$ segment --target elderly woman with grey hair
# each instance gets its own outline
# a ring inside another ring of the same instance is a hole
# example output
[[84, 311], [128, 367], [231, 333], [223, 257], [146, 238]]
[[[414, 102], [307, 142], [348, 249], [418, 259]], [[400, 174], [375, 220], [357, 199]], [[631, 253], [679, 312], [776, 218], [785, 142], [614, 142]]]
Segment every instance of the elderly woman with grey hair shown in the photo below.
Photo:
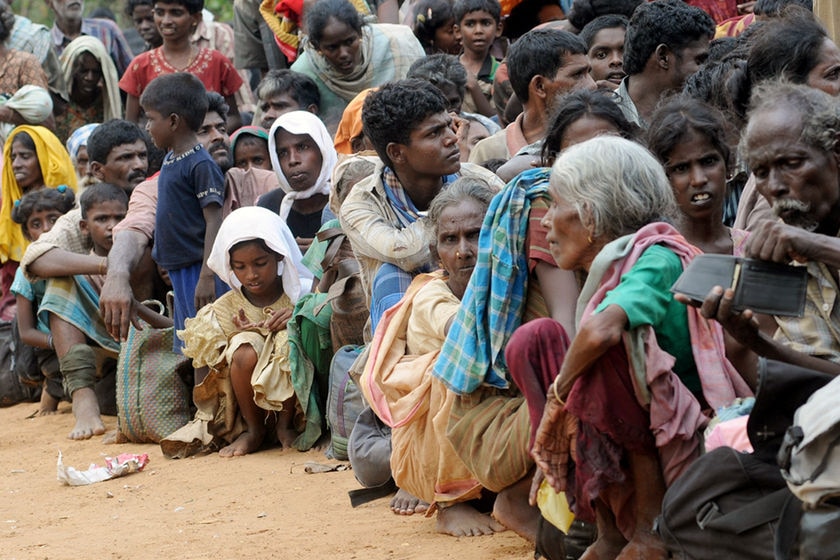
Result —
[[[552, 254], [560, 267], [587, 273], [577, 307], [577, 334], [570, 343], [561, 325], [549, 319], [534, 321], [519, 329], [509, 343], [535, 346], [541, 350], [525, 354], [529, 362], [524, 374], [545, 380], [545, 402], [529, 398], [529, 408], [543, 408], [532, 451], [538, 467], [531, 499], [543, 480], [557, 491], [565, 491], [577, 519], [598, 522], [598, 539], [583, 558], [667, 558], [666, 550], [652, 530], [666, 488], [700, 452], [699, 430], [709, 422], [704, 410], [731, 404], [736, 397], [751, 395], [748, 385], [726, 359], [721, 328], [700, 318], [697, 310], [676, 302], [669, 289], [688, 263], [698, 252], [669, 224], [677, 209], [664, 169], [645, 148], [627, 139], [602, 136], [571, 147], [559, 156], [552, 169], [550, 181], [551, 208], [544, 219]], [[546, 353], [560, 370], [546, 371]]]

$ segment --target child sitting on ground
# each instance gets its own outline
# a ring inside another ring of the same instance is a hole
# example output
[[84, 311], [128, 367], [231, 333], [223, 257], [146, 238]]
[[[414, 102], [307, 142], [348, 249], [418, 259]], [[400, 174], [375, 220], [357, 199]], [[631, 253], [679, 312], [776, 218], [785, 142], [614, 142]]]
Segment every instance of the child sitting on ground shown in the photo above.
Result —
[[[188, 73], [175, 73], [159, 77], [152, 81], [142, 94], [140, 101], [148, 120], [146, 127], [155, 145], [169, 151], [164, 160], [158, 179], [158, 198], [152, 258], [168, 273], [174, 293], [173, 319], [177, 329], [183, 329], [185, 319], [196, 315], [197, 311], [227, 290], [216, 278], [206, 263], [222, 220], [222, 208], [225, 194], [224, 177], [219, 167], [198, 140], [196, 133], [202, 125], [208, 106], [206, 91], [199, 79]], [[175, 338], [174, 351], [180, 352], [181, 342]], [[203, 372], [197, 372], [196, 383], [200, 382]]]
[[300, 262], [302, 257], [290, 232], [277, 214], [260, 207], [243, 207], [232, 212], [223, 222], [208, 260], [210, 267], [233, 288], [186, 322], [186, 328], [176, 333], [184, 342], [184, 354], [192, 358], [195, 368], [209, 366], [211, 372], [195, 391], [197, 410], [195, 421], [167, 437], [161, 444], [165, 455], [171, 457], [185, 456], [195, 451], [196, 439], [209, 447], [224, 445], [218, 453], [223, 457], [239, 456], [254, 452], [265, 442], [267, 427], [274, 425], [278, 442], [285, 448], [293, 447], [298, 434], [304, 431], [305, 418], [296, 396], [292, 379], [286, 325], [300, 296], [310, 291], [312, 276]]
[[[41, 385], [41, 392], [38, 415], [52, 414], [56, 411], [59, 401], [65, 398], [58, 361], [48, 323], [38, 318], [37, 313], [46, 288], [46, 280], [31, 282], [24, 277], [20, 267], [16, 272], [11, 288], [16, 297], [17, 321], [15, 369], [23, 383]], [[30, 242], [34, 242], [44, 233], [50, 231], [58, 218], [72, 209], [75, 203], [75, 193], [64, 184], [54, 189], [45, 189], [29, 192], [15, 203], [11, 216], [13, 221], [21, 225], [24, 236]]]
[[493, 43], [501, 34], [501, 6], [498, 0], [455, 0], [453, 7], [456, 22], [455, 35], [462, 44], [463, 52], [458, 58], [467, 71], [468, 78], [467, 87], [468, 94], [464, 99], [462, 110], [491, 117], [496, 114], [492, 104], [492, 88], [494, 76], [499, 63], [490, 53]]

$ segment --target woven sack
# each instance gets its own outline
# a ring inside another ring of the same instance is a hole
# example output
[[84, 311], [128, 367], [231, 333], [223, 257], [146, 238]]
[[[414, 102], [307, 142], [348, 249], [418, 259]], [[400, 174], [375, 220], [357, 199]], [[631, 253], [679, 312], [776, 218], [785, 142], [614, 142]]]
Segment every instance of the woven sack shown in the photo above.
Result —
[[188, 358], [172, 351], [175, 332], [174, 327], [159, 329], [144, 324], [141, 331], [131, 325], [127, 339], [121, 346], [117, 369], [116, 392], [118, 412], [118, 425], [117, 442], [156, 443], [190, 421], [190, 409], [191, 391], [184, 380], [191, 365]]

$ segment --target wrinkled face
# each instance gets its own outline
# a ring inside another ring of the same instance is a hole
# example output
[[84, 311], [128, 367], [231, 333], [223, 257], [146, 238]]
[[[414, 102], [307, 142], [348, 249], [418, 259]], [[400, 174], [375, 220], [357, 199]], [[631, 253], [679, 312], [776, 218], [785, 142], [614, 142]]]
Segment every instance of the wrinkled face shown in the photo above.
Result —
[[583, 270], [588, 271], [592, 261], [597, 253], [592, 244], [589, 230], [583, 225], [576, 209], [568, 202], [558, 195], [553, 188], [549, 190], [552, 201], [548, 211], [542, 221], [542, 225], [548, 230], [546, 238], [549, 242], [549, 249], [559, 268], [569, 270]]
[[695, 73], [699, 68], [708, 58], [708, 54], [710, 38], [706, 37], [689, 43], [681, 50], [674, 53], [674, 62], [671, 77], [672, 87], [680, 90], [688, 77]]
[[618, 135], [619, 131], [612, 122], [589, 114], [586, 114], [569, 124], [563, 134], [560, 147], [561, 152], [569, 147], [604, 134], [609, 134]]
[[96, 253], [101, 256], [107, 255], [113, 245], [113, 227], [125, 218], [127, 207], [122, 201], [109, 200], [94, 204], [88, 209], [86, 218], [80, 221], [80, 228], [83, 233], [89, 234]]
[[74, 65], [73, 80], [73, 93], [88, 98], [95, 96], [98, 92], [101, 84], [103, 74], [101, 65], [97, 59], [90, 53], [84, 51], [76, 60]]
[[434, 51], [449, 54], [460, 54], [461, 50], [461, 44], [455, 33], [455, 23], [454, 19], [450, 19], [435, 30], [435, 34], [433, 40]]
[[683, 214], [691, 221], [708, 221], [711, 217], [721, 221], [726, 190], [726, 163], [709, 138], [690, 128], [668, 156], [665, 168], [677, 202]]
[[312, 137], [307, 134], [292, 134], [279, 127], [275, 132], [276, 154], [282, 171], [292, 189], [296, 191], [304, 191], [312, 187], [316, 182], [320, 174], [323, 161], [321, 152], [317, 144]]
[[229, 139], [225, 120], [216, 111], [208, 111], [202, 124], [197, 133], [198, 139], [224, 173], [231, 168], [232, 162]]
[[745, 132], [745, 153], [747, 161], [756, 180], [756, 188], [770, 203], [774, 212], [787, 224], [830, 235], [836, 235], [840, 222], [840, 177], [837, 154], [804, 144], [799, 138], [802, 130], [802, 119], [798, 110], [785, 104], [753, 114]]
[[43, 176], [39, 160], [36, 152], [26, 146], [16, 138], [12, 144], [12, 149], [10, 153], [11, 165], [12, 171], [20, 189], [24, 192], [44, 186]]
[[234, 166], [246, 170], [252, 167], [268, 170], [272, 170], [269, 154], [267, 142], [263, 139], [251, 136], [247, 136], [238, 140], [234, 153]]
[[834, 42], [829, 38], [825, 38], [819, 52], [819, 55], [815, 66], [809, 73], [807, 77], [806, 84], [814, 88], [819, 89], [833, 96], [840, 95], [840, 50]]
[[323, 29], [321, 41], [317, 48], [318, 52], [332, 65], [335, 70], [341, 74], [350, 74], [361, 61], [361, 35], [350, 26], [343, 22], [331, 17]]
[[155, 25], [163, 39], [179, 39], [190, 35], [198, 24], [201, 17], [201, 12], [194, 14], [190, 14], [186, 7], [180, 4], [165, 2], [156, 0], [154, 6], [154, 19]]
[[457, 137], [453, 128], [451, 115], [444, 113], [437, 113], [429, 116], [416, 127], [410, 135], [409, 145], [402, 145], [403, 164], [415, 174], [427, 175], [439, 177], [458, 172], [460, 168], [460, 149], [457, 143]]
[[49, 4], [55, 13], [56, 19], [63, 21], [79, 21], [83, 18], [84, 6], [84, 0], [49, 0]]
[[[109, 153], [104, 164], [96, 164], [97, 176], [101, 181], [111, 183], [125, 190], [129, 191], [145, 179], [148, 169], [148, 157], [146, 144], [143, 140], [139, 139], [134, 142], [115, 146]], [[91, 168], [95, 162], [91, 162]]]
[[43, 209], [32, 212], [25, 225], [25, 230], [30, 241], [36, 241], [41, 235], [50, 231], [61, 214], [59, 211], [52, 209]]
[[257, 243], [245, 243], [237, 247], [230, 252], [230, 263], [234, 274], [242, 285], [243, 291], [253, 296], [264, 296], [270, 294], [276, 289], [278, 264], [282, 257], [267, 251]]
[[76, 160], [75, 166], [77, 177], [81, 178], [89, 175], [89, 168], [88, 170], [89, 159], [86, 146], [81, 146], [78, 150], [75, 160]]
[[143, 40], [151, 46], [156, 47], [162, 45], [162, 38], [155, 24], [154, 18], [154, 14], [152, 6], [146, 5], [136, 5], [131, 16], [134, 27]]
[[624, 27], [603, 28], [594, 36], [592, 45], [587, 54], [591, 67], [590, 73], [595, 81], [608, 81], [618, 86], [626, 74], [623, 69], [623, 59], [625, 32]]
[[501, 24], [496, 22], [491, 14], [483, 10], [478, 10], [467, 13], [455, 27], [455, 36], [467, 50], [478, 52], [484, 51], [488, 51], [497, 37], [501, 34]]
[[483, 206], [470, 197], [456, 204], [445, 208], [437, 225], [437, 250], [441, 265], [448, 275], [447, 283], [454, 294], [458, 297], [462, 297], [474, 269], [478, 250], [478, 240], [485, 213]]
[[565, 62], [562, 67], [558, 69], [557, 74], [550, 80], [546, 80], [544, 87], [546, 95], [547, 105], [552, 106], [557, 97], [575, 91], [583, 89], [590, 90], [596, 89], [596, 85], [590, 73], [590, 65], [587, 56], [583, 54], [576, 54], [572, 55], [566, 55]]
[[299, 103], [288, 93], [282, 93], [260, 101], [260, 109], [262, 113], [261, 127], [269, 130], [277, 118], [286, 113], [298, 110], [308, 110], [304, 107], [301, 107]]

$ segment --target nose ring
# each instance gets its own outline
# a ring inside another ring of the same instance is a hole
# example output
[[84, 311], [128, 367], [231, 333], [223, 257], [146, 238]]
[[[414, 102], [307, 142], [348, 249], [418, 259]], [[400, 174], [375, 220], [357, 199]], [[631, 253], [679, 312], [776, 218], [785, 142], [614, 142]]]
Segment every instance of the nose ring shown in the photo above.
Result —
[[456, 258], [460, 258], [461, 256], [460, 252], [456, 251]]

